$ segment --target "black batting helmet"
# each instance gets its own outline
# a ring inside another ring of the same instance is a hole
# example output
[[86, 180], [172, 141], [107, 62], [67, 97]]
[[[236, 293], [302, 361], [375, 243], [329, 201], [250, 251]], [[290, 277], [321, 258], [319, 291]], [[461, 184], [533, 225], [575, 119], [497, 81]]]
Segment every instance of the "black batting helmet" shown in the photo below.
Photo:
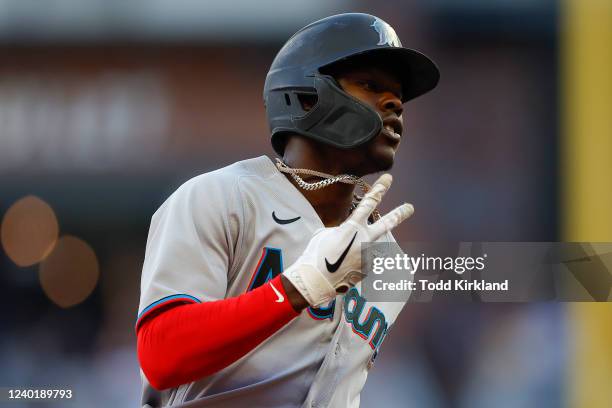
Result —
[[[348, 13], [331, 16], [312, 23], [295, 33], [284, 45], [276, 56], [266, 77], [263, 95], [274, 149], [282, 156], [286, 140], [284, 134], [298, 134], [340, 148], [352, 148], [367, 142], [381, 132], [382, 122], [377, 112], [367, 105], [343, 91], [333, 77], [324, 74], [325, 68], [339, 62], [358, 57], [381, 59], [397, 73], [402, 83], [402, 103], [433, 90], [439, 79], [439, 72], [435, 64], [426, 56], [414, 50], [404, 48], [392, 27], [378, 17], [360, 13]], [[306, 112], [302, 104], [302, 96], [316, 96], [316, 104]]]

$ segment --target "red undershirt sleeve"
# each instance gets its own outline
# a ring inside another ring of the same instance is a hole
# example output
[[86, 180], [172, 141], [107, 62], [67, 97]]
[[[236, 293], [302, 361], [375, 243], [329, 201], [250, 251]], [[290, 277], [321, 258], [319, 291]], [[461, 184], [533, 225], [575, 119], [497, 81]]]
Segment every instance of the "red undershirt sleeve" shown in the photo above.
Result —
[[230, 365], [253, 349], [298, 315], [287, 298], [280, 275], [269, 282], [251, 291], [236, 297], [216, 301], [178, 305], [151, 315], [139, 322], [137, 328], [137, 351], [141, 367], [150, 384], [157, 390], [177, 387], [182, 384], [189, 383], [210, 375]]

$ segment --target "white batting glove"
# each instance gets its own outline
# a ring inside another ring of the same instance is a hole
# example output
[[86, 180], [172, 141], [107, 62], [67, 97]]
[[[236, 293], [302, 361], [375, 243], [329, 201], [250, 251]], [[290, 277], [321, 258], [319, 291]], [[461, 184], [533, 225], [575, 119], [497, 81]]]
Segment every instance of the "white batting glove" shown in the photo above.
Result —
[[374, 184], [372, 188], [364, 197], [347, 220], [339, 226], [331, 228], [322, 228], [315, 233], [303, 253], [295, 262], [283, 272], [286, 277], [302, 295], [311, 306], [318, 306], [326, 303], [334, 298], [339, 290], [352, 287], [366, 276], [361, 269], [361, 243], [375, 241], [385, 233], [391, 230], [413, 214], [414, 210], [411, 204], [404, 204], [396, 208], [371, 225], [366, 222], [392, 183], [392, 176], [384, 173]]

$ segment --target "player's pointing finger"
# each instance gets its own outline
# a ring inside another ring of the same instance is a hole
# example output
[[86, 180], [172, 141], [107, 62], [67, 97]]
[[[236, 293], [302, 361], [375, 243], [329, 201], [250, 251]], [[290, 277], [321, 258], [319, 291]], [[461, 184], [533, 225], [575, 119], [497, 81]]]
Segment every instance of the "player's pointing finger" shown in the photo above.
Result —
[[391, 211], [369, 227], [372, 235], [372, 241], [377, 239], [386, 232], [391, 230], [408, 218], [414, 213], [414, 207], [410, 204], [406, 203]]
[[365, 224], [367, 219], [378, 204], [392, 183], [392, 176], [389, 174], [384, 174], [379, 177], [373, 185], [371, 189], [362, 199], [359, 204], [353, 212], [350, 218], [351, 219], [359, 223]]

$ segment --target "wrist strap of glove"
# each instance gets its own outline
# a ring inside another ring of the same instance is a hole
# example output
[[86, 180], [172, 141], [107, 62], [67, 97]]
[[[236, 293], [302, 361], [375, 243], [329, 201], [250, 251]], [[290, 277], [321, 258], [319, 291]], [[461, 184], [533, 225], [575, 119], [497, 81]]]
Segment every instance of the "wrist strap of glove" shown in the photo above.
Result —
[[283, 273], [310, 305], [315, 307], [326, 303], [332, 300], [336, 295], [336, 290], [328, 281], [318, 269], [310, 265], [304, 264], [294, 264], [285, 270]]

